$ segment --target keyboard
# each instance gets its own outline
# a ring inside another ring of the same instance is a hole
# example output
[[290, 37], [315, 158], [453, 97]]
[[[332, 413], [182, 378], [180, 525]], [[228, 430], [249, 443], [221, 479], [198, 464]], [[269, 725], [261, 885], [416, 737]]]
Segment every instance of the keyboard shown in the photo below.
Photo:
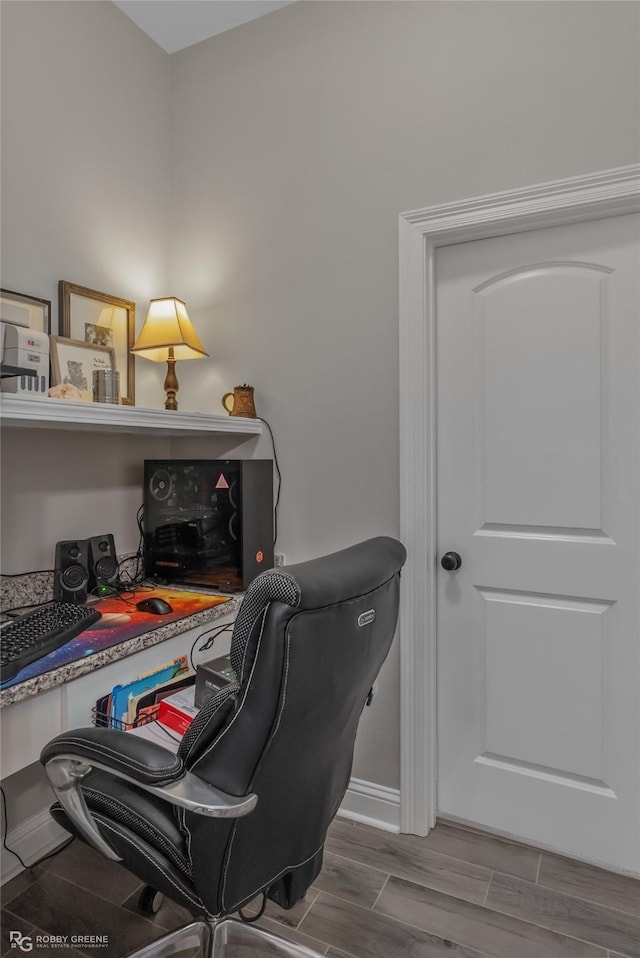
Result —
[[62, 646], [101, 618], [101, 613], [97, 610], [81, 605], [64, 602], [53, 602], [17, 616], [0, 631], [0, 684], [10, 681], [26, 666]]

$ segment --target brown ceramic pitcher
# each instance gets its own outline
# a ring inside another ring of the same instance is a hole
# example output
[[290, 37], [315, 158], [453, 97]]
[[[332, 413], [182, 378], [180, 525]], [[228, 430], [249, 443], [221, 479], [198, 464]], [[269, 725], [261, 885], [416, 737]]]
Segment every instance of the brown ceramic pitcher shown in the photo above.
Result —
[[254, 387], [246, 384], [234, 387], [234, 391], [224, 394], [222, 398], [222, 405], [231, 416], [253, 418], [257, 418], [254, 402]]

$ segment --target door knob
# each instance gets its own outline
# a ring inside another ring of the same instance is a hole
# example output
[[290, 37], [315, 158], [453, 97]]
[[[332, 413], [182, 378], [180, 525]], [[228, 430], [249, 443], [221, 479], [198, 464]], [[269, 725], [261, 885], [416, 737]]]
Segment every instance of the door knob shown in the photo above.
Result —
[[453, 551], [449, 551], [442, 556], [441, 565], [443, 569], [450, 572], [458, 570], [462, 564], [462, 559], [459, 553]]

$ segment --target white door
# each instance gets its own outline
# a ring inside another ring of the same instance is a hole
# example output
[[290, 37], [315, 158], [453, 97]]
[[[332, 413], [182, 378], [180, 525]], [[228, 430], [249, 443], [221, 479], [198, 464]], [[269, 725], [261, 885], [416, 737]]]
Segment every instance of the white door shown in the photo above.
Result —
[[[640, 872], [640, 567], [639, 216], [633, 214], [441, 247], [436, 252], [438, 614], [438, 814], [464, 820], [609, 866]], [[445, 571], [439, 563], [446, 552], [458, 552], [463, 562], [457, 571]]]

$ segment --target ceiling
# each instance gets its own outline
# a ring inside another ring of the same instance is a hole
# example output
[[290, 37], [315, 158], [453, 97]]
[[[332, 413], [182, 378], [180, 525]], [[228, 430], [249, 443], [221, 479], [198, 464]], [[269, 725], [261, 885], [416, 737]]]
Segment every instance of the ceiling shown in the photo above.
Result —
[[116, 5], [153, 40], [168, 53], [172, 53], [269, 13], [294, 1], [292, 0], [112, 0]]

